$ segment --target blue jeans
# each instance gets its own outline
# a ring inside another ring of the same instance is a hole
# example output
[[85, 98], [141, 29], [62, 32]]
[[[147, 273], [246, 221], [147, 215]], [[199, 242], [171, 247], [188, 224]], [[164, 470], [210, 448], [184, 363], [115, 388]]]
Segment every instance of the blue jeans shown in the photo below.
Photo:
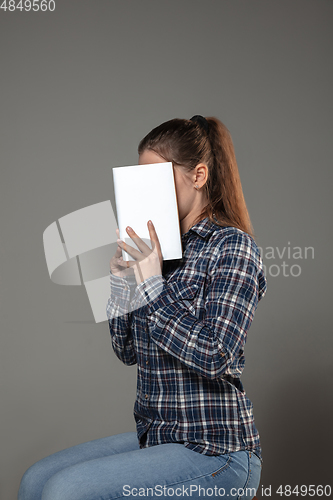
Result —
[[253, 498], [259, 485], [261, 470], [261, 462], [254, 453], [247, 451], [240, 451], [218, 456], [207, 456], [189, 449], [181, 444], [171, 443], [140, 449], [135, 431], [121, 434], [84, 443], [56, 453], [41, 460], [28, 469], [22, 479], [17, 500], [110, 500], [143, 496], [161, 499], [199, 497], [209, 496], [215, 498], [230, 496], [236, 500]]

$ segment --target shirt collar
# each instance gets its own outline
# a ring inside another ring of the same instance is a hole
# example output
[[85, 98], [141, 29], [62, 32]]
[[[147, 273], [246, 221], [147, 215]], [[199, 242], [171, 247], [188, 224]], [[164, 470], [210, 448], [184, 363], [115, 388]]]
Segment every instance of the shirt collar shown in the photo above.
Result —
[[201, 237], [205, 239], [216, 229], [216, 224], [215, 224], [207, 217], [206, 217], [190, 228], [187, 232], [187, 233], [183, 234], [183, 237], [187, 239], [191, 232], [193, 232], [197, 234]]

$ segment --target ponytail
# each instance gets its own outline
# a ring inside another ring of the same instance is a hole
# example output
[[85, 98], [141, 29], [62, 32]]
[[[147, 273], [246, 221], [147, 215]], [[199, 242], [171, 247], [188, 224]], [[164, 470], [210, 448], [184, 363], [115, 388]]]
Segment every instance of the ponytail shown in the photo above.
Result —
[[207, 198], [209, 201], [202, 214], [209, 217], [209, 219], [214, 221], [223, 226], [232, 226], [240, 229], [253, 236], [253, 230], [250, 218], [244, 197], [240, 178], [232, 139], [230, 133], [223, 123], [214, 117], [208, 117], [209, 131], [208, 137], [211, 147], [212, 159], [207, 181], [205, 185]]

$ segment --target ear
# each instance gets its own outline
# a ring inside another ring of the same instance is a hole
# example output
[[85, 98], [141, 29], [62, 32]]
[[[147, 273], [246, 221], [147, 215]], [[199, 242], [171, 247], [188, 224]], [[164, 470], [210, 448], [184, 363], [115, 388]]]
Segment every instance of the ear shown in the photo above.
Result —
[[195, 167], [195, 185], [196, 183], [199, 187], [199, 188], [203, 187], [207, 180], [208, 176], [208, 168], [206, 164], [200, 163]]

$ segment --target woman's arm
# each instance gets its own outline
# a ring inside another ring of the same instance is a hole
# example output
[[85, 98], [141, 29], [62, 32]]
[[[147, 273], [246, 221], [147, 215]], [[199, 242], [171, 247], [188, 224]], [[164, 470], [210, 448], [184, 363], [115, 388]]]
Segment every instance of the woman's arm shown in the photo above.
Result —
[[114, 351], [118, 358], [126, 365], [132, 365], [136, 363], [136, 354], [131, 330], [130, 295], [130, 283], [124, 278], [116, 276], [110, 272], [110, 285], [111, 291], [106, 310], [108, 319], [112, 345]]
[[229, 367], [244, 347], [247, 332], [250, 326], [259, 300], [265, 293], [266, 283], [262, 270], [260, 254], [253, 240], [245, 233], [236, 233], [225, 238], [213, 247], [211, 263], [209, 270], [209, 282], [202, 302], [206, 313], [204, 321], [199, 320], [188, 308], [182, 299], [186, 300], [195, 294], [194, 287], [181, 290], [177, 283], [171, 286], [162, 276], [153, 276], [138, 286], [139, 293], [146, 298], [149, 334], [152, 340], [163, 350], [176, 358], [190, 368], [211, 379], [217, 378], [228, 372]]

